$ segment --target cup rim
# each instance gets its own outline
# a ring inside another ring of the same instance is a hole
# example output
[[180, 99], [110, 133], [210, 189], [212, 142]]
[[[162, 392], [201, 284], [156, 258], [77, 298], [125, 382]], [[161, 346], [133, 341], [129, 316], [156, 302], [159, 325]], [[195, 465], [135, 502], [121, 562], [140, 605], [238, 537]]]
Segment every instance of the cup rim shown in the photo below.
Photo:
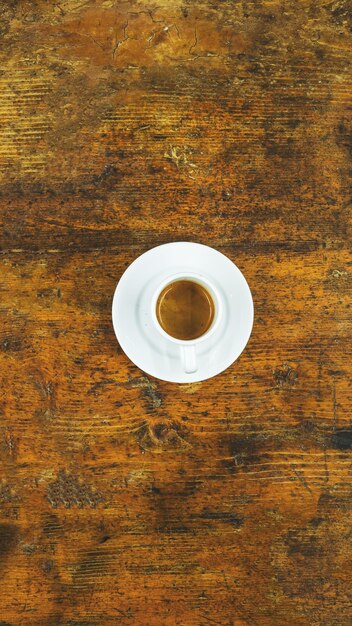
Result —
[[[218, 290], [208, 278], [199, 272], [186, 271], [185, 271], [170, 275], [162, 281], [154, 291], [151, 301], [151, 312], [153, 321], [156, 328], [163, 337], [172, 342], [179, 345], [189, 346], [197, 344], [209, 338], [215, 331], [218, 327], [222, 316], [222, 300]], [[209, 329], [204, 334], [197, 338], [186, 340], [178, 339], [168, 334], [160, 325], [156, 313], [156, 305], [158, 297], [164, 288], [171, 283], [181, 279], [185, 280], [189, 279], [202, 285], [209, 290], [213, 298], [215, 306], [215, 312], [214, 319]]]

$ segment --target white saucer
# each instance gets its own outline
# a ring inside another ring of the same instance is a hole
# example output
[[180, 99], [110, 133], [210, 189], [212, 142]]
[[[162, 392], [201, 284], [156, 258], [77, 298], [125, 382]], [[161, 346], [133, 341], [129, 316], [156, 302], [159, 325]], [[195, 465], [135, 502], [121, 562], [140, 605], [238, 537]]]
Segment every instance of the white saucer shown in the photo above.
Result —
[[[146, 373], [161, 380], [178, 383], [196, 382], [205, 380], [218, 374], [230, 366], [239, 356], [247, 344], [253, 325], [253, 301], [249, 287], [242, 273], [230, 259], [216, 250], [202, 244], [187, 242], [175, 242], [158, 246], [141, 255], [129, 266], [122, 276], [116, 288], [113, 300], [112, 315], [114, 330], [121, 347], [130, 360]], [[202, 275], [212, 281], [218, 289], [224, 301], [224, 313], [219, 326], [212, 336], [197, 346], [198, 371], [189, 374], [184, 372], [180, 359], [179, 347], [161, 336], [155, 327], [150, 313], [152, 295], [159, 284], [170, 275], [183, 272], [194, 272]]]

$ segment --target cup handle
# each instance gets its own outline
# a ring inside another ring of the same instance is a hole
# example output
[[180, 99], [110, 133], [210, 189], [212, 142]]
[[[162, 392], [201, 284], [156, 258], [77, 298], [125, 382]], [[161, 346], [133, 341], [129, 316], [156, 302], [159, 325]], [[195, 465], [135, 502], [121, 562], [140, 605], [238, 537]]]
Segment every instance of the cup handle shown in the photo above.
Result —
[[198, 368], [197, 363], [195, 346], [191, 345], [189, 346], [181, 345], [180, 348], [181, 354], [181, 358], [183, 366], [185, 373], [191, 373], [196, 372]]

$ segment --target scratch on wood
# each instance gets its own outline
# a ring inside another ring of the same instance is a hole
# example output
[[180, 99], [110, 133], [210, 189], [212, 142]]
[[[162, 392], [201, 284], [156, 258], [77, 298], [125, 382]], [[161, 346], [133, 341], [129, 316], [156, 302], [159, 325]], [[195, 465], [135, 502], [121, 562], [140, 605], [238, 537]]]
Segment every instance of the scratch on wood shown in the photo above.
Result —
[[125, 42], [129, 39], [129, 36], [127, 34], [127, 29], [129, 25], [129, 20], [127, 20], [125, 24], [123, 26], [123, 37], [121, 40], [117, 40], [113, 48], [112, 53], [112, 58], [114, 59], [120, 45]]
[[334, 377], [332, 380], [332, 391], [333, 411], [333, 430], [336, 431], [338, 419], [337, 414], [337, 409], [336, 390], [336, 385]]
[[318, 372], [317, 391], [317, 396], [320, 401], [322, 396], [321, 387], [322, 374], [323, 360], [323, 356], [324, 352], [321, 348], [319, 352], [318, 368]]
[[325, 482], [329, 482], [329, 473], [327, 461], [327, 452], [325, 448], [324, 451], [324, 458], [325, 476]]
[[193, 49], [197, 46], [198, 40], [197, 35], [197, 31], [195, 27], [194, 29], [194, 43], [190, 46], [189, 50], [189, 54], [191, 54]]
[[312, 491], [308, 484], [307, 483], [302, 473], [296, 469], [295, 463], [294, 465], [292, 462], [291, 467], [293, 471], [297, 477], [299, 481], [306, 490], [310, 493], [312, 493]]

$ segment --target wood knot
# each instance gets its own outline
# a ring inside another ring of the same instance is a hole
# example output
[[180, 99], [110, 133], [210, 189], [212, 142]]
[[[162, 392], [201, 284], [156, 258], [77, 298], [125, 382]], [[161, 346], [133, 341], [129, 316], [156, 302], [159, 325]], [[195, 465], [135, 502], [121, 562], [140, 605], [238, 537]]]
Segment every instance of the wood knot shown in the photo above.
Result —
[[282, 366], [275, 369], [273, 375], [277, 386], [284, 387], [293, 387], [298, 379], [298, 372], [288, 364], [283, 364]]
[[161, 441], [166, 440], [170, 433], [169, 434], [169, 429], [167, 425], [163, 423], [158, 423], [153, 427], [153, 431], [155, 438]]
[[164, 422], [157, 422], [153, 424], [144, 423], [143, 425], [136, 433], [137, 438], [140, 445], [143, 449], [154, 450], [155, 452], [170, 449], [183, 449], [188, 448], [191, 444], [186, 440], [187, 434], [185, 427], [173, 421], [166, 421]]

